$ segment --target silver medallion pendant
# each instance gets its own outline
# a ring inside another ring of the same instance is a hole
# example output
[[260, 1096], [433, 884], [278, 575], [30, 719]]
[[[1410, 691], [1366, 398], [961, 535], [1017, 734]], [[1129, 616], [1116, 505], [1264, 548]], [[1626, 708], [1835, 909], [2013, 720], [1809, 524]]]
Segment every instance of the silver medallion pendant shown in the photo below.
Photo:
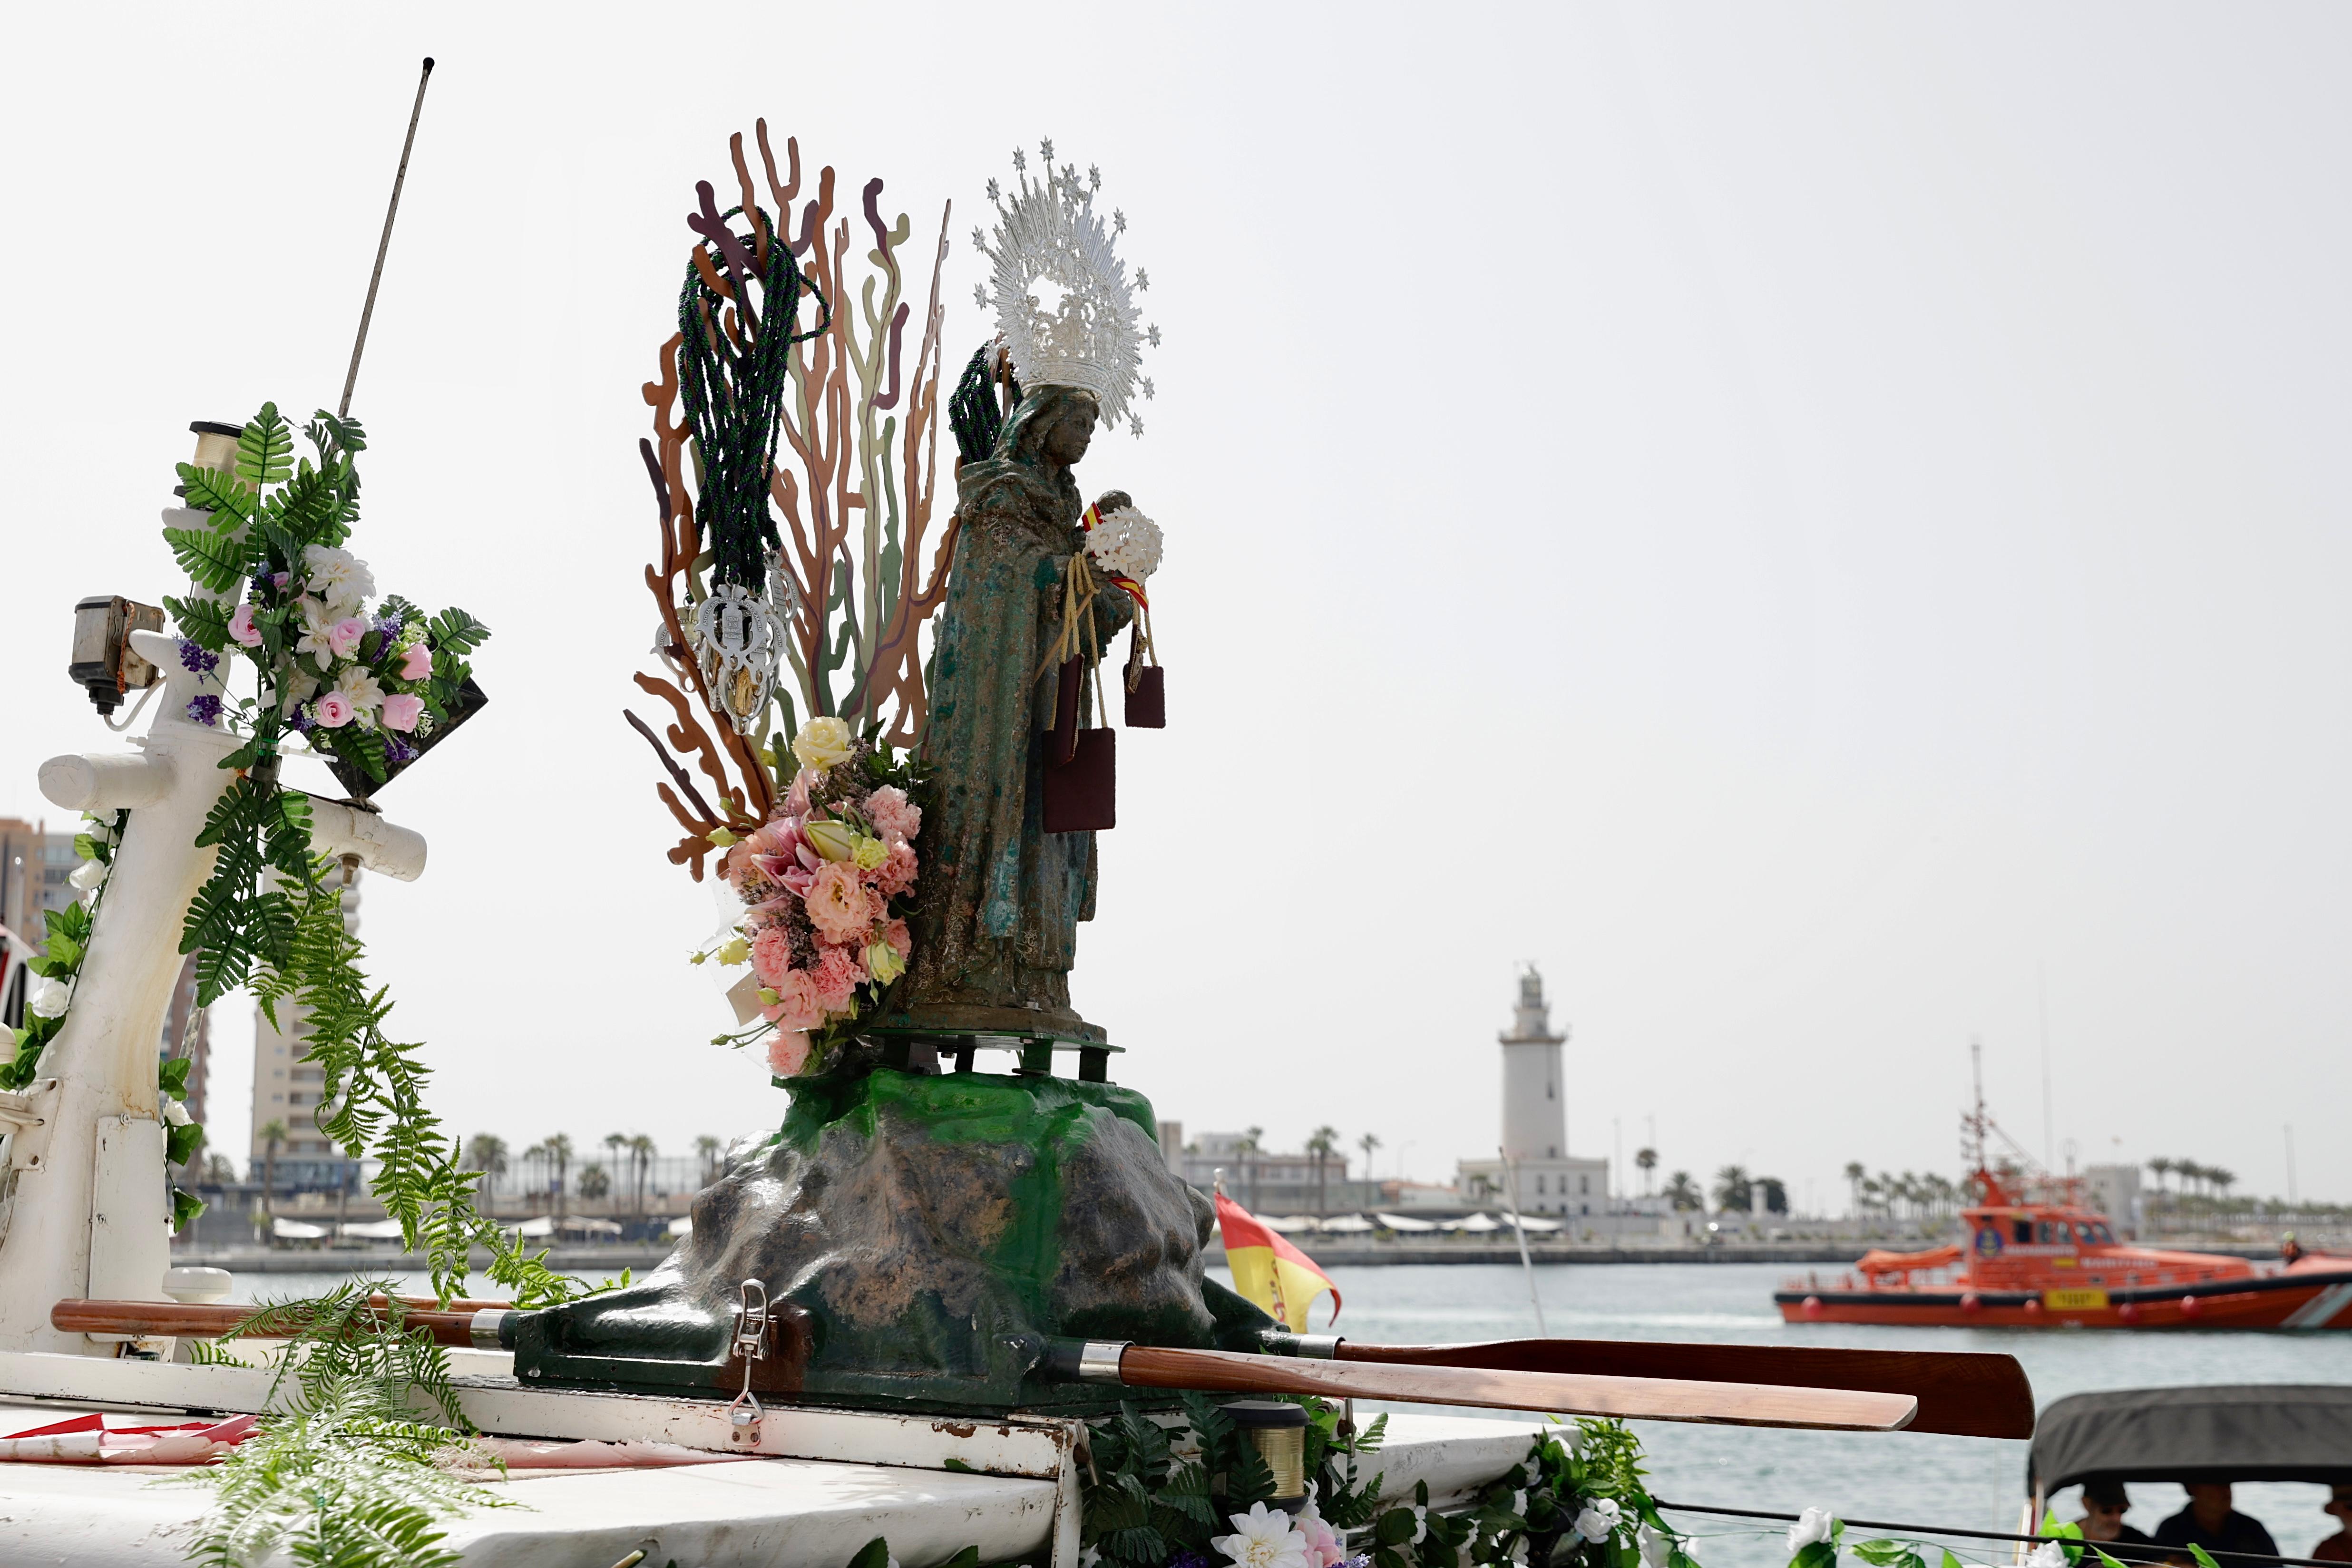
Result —
[[739, 734], [751, 734], [771, 698], [784, 632], [782, 620], [764, 596], [737, 584], [719, 585], [695, 607], [691, 626], [697, 657], [708, 689], [728, 715]]

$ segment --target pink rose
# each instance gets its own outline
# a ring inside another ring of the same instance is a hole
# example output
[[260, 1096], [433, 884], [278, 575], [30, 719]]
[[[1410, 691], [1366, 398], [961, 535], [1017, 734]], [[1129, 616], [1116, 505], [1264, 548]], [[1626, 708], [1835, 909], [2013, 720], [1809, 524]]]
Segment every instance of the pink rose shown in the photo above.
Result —
[[888, 858], [875, 874], [876, 886], [885, 898], [893, 896], [911, 886], [916, 879], [919, 864], [915, 852], [903, 841], [891, 844]]
[[313, 706], [312, 716], [315, 723], [325, 728], [339, 728], [349, 723], [354, 716], [354, 708], [349, 698], [341, 692], [331, 690], [320, 695]]
[[805, 1030], [781, 1031], [769, 1041], [767, 1058], [772, 1071], [775, 1076], [788, 1078], [799, 1075], [808, 1060], [812, 1049]]
[[760, 932], [752, 946], [751, 961], [754, 971], [761, 985], [774, 989], [792, 967], [792, 947], [788, 935], [780, 926], [771, 925]]
[[780, 982], [769, 988], [777, 993], [779, 1000], [762, 1009], [762, 1017], [786, 1031], [801, 1030], [815, 1027], [823, 1022], [824, 1010], [809, 974], [802, 970], [786, 971]]
[[255, 623], [254, 607], [248, 603], [239, 603], [228, 620], [228, 632], [233, 640], [248, 648], [259, 646], [263, 638]]
[[811, 922], [822, 937], [835, 944], [862, 940], [877, 915], [874, 903], [853, 862], [824, 862], [812, 873], [803, 901]]
[[404, 652], [402, 663], [397, 672], [398, 677], [408, 681], [421, 679], [431, 674], [433, 664], [432, 652], [426, 643], [421, 641], [407, 646]]
[[855, 951], [846, 946], [824, 946], [811, 977], [812, 988], [828, 1013], [845, 1012], [852, 1009], [855, 988], [868, 977], [864, 965]]
[[330, 625], [324, 635], [330, 650], [338, 657], [350, 658], [368, 631], [366, 621], [357, 617], [347, 617]]
[[911, 937], [908, 924], [904, 919], [894, 919], [887, 923], [882, 929], [882, 938], [904, 959], [911, 954]]
[[895, 844], [914, 839], [919, 832], [922, 818], [922, 811], [897, 787], [885, 785], [872, 791], [864, 803], [864, 813], [881, 836]]
[[422, 715], [425, 706], [422, 697], [410, 694], [393, 694], [385, 697], [382, 710], [382, 719], [387, 728], [405, 733], [412, 732]]

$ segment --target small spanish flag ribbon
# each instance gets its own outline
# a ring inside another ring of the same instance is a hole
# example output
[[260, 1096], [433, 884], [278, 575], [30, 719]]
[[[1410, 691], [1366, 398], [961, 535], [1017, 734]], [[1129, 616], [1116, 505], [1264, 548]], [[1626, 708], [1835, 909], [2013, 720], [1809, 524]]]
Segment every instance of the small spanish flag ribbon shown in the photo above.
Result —
[[[1125, 590], [1139, 605], [1148, 607], [1148, 600], [1141, 583], [1131, 578], [1106, 570], [1102, 573], [1108, 580]], [[1082, 516], [1081, 524], [1083, 529], [1089, 533], [1101, 522], [1098, 506], [1089, 505]]]
[[1213, 1199], [1236, 1292], [1263, 1308], [1294, 1332], [1305, 1332], [1308, 1326], [1308, 1310], [1315, 1297], [1327, 1291], [1334, 1298], [1330, 1321], [1335, 1322], [1342, 1303], [1339, 1289], [1310, 1258], [1220, 1192]]

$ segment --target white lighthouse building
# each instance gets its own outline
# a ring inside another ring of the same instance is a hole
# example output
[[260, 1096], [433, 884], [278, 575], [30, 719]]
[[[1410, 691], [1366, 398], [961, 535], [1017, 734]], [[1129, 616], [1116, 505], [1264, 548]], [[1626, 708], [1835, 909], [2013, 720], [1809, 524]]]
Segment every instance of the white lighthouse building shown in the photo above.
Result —
[[1607, 1160], [1570, 1155], [1562, 1049], [1568, 1034], [1552, 1032], [1540, 973], [1530, 965], [1521, 976], [1513, 1027], [1497, 1036], [1502, 1049], [1500, 1146], [1504, 1157], [1460, 1162], [1458, 1181], [1466, 1201], [1515, 1202], [1522, 1214], [1583, 1215], [1607, 1212], [1610, 1168]]

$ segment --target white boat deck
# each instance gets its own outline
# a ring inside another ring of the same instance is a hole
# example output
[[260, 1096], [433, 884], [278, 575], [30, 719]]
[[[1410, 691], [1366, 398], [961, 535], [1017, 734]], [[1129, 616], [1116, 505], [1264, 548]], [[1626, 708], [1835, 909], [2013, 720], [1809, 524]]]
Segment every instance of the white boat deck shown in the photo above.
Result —
[[[485, 1510], [450, 1523], [447, 1540], [467, 1563], [524, 1568], [605, 1568], [642, 1548], [650, 1568], [842, 1568], [875, 1535], [885, 1536], [902, 1568], [931, 1568], [972, 1545], [984, 1563], [1050, 1552], [1055, 1568], [1075, 1568], [1078, 1463], [1074, 1423], [1040, 1416], [987, 1420], [772, 1406], [761, 1425], [758, 1459], [662, 1469], [522, 1470], [482, 1483], [523, 1506]], [[58, 1563], [69, 1568], [154, 1568], [185, 1563], [191, 1531], [210, 1500], [204, 1488], [155, 1484], [186, 1468], [0, 1462], [0, 1563]], [[95, 1408], [116, 1413], [110, 1424], [149, 1425], [191, 1413], [257, 1409], [269, 1375], [247, 1369], [0, 1352], [0, 1434], [17, 1432]], [[722, 1402], [522, 1389], [503, 1375], [502, 1358], [455, 1353], [467, 1414], [485, 1431], [517, 1437], [666, 1441], [724, 1453], [732, 1447]], [[1387, 1445], [1362, 1461], [1392, 1497], [1425, 1479], [1439, 1504], [1488, 1481], [1524, 1458], [1537, 1423], [1402, 1413], [1391, 1415]]]

